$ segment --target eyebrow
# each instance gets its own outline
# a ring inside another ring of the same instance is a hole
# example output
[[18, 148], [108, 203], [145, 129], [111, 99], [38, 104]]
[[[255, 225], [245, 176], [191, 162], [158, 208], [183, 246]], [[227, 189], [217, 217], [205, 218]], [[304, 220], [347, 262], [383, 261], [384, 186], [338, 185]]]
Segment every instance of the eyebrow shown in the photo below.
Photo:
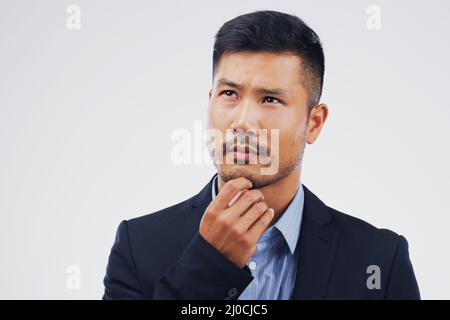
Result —
[[224, 85], [236, 88], [238, 88], [238, 89], [242, 87], [242, 85], [227, 79], [223, 78], [222, 78], [218, 80], [218, 84], [220, 85]]
[[[258, 88], [255, 90], [259, 93], [273, 95], [280, 95], [289, 96], [289, 92], [287, 90], [280, 88], [266, 88], [260, 87], [262, 88]], [[224, 85], [239, 89], [243, 88], [243, 85], [227, 79], [223, 78], [217, 80], [219, 85]]]
[[289, 95], [287, 90], [279, 88], [258, 88], [256, 91], [260, 93], [271, 95], [282, 95], [287, 96]]

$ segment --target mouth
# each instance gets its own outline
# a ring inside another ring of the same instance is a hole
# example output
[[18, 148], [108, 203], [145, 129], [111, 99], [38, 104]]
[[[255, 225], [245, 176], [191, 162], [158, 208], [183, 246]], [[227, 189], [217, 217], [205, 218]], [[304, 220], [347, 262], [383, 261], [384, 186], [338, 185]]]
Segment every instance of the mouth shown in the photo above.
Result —
[[252, 148], [248, 145], [234, 145], [231, 149], [233, 152], [238, 153], [244, 153], [248, 154], [253, 153], [251, 154], [259, 155], [258, 149]]
[[250, 158], [251, 156], [256, 158], [259, 154], [258, 150], [252, 148], [251, 149], [249, 145], [235, 145], [235, 146], [231, 148], [229, 152], [233, 152], [234, 156], [234, 160], [238, 162], [239, 163], [245, 163], [245, 164], [249, 163]]

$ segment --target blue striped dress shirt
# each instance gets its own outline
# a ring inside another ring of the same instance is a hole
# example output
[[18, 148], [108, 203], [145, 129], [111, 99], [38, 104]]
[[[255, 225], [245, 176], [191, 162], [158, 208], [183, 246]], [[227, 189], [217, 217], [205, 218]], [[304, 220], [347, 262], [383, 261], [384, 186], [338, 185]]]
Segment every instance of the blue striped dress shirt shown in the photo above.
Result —
[[[294, 286], [297, 268], [297, 258], [294, 254], [299, 236], [302, 219], [304, 202], [304, 191], [301, 184], [293, 199], [287, 208], [275, 224], [267, 229], [260, 238], [257, 243], [257, 252], [249, 260], [248, 265], [254, 278], [244, 291], [239, 295], [239, 300], [285, 300], [290, 299]], [[213, 183], [212, 194], [212, 199], [214, 199], [217, 193], [216, 186], [217, 175]]]

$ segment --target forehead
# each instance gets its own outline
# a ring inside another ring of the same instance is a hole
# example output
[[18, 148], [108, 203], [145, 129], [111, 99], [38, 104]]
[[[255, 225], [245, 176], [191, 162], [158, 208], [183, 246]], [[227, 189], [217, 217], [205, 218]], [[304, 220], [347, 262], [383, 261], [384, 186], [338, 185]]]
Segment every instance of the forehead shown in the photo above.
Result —
[[221, 56], [214, 78], [215, 86], [217, 79], [225, 78], [237, 83], [241, 83], [248, 86], [279, 87], [289, 89], [293, 89], [301, 84], [301, 63], [300, 59], [297, 55], [290, 53], [254, 52], [226, 52]]

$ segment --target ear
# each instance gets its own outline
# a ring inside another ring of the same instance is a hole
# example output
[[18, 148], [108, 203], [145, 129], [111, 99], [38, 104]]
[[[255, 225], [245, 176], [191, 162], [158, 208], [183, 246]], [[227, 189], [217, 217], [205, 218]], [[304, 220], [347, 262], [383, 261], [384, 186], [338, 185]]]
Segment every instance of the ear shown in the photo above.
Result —
[[308, 121], [307, 140], [307, 144], [313, 144], [318, 137], [324, 124], [327, 119], [328, 115], [328, 107], [325, 103], [321, 103], [313, 107], [310, 113]]

